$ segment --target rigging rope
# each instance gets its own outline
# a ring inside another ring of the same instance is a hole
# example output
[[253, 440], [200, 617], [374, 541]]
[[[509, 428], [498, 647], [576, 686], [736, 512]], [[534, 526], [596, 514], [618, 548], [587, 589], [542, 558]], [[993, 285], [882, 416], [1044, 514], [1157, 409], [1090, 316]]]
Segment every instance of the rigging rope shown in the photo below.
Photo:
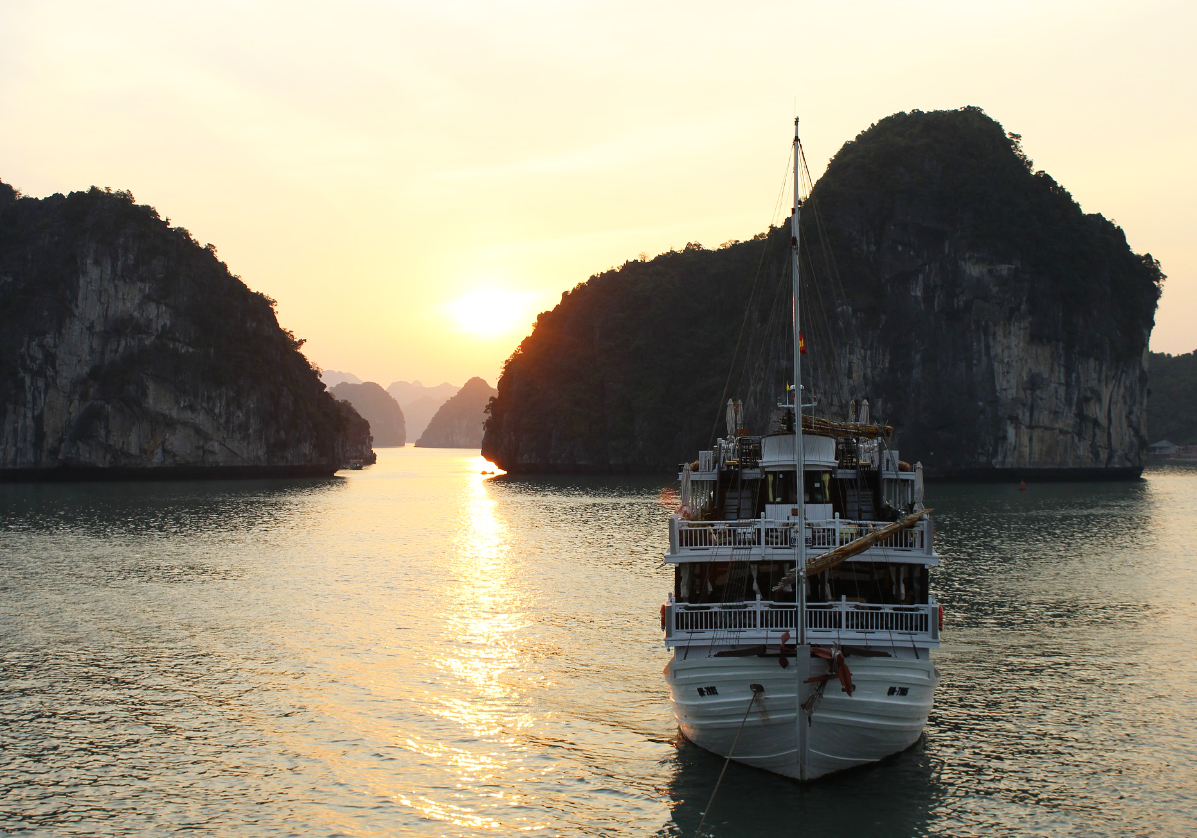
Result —
[[757, 684], [751, 684], [751, 688], [753, 693], [729, 752], [714, 789], [706, 807], [695, 834], [695, 838], [700, 838], [703, 826], [712, 806], [733, 754], [734, 750], [752, 707], [759, 695], [764, 688]]
[[[827, 269], [828, 282], [834, 295], [846, 306], [848, 301], [834, 252], [829, 242], [820, 206], [815, 197], [812, 183], [810, 203], [815, 221], [815, 226], [824, 263]], [[838, 353], [830, 359], [835, 369], [834, 379], [841, 387], [833, 391], [833, 396], [838, 396], [841, 402], [838, 406], [842, 416], [842, 409], [851, 396], [846, 390], [850, 383], [846, 371], [841, 367]], [[845, 335], [844, 346], [860, 351], [861, 347], [855, 326], [855, 320], [850, 316], [841, 319], [841, 328]], [[805, 176], [806, 182], [811, 183], [809, 170], [801, 143], [799, 143], [800, 169]], [[815, 292], [821, 296], [821, 288], [815, 283]], [[823, 306], [825, 315], [827, 306]]]
[[[714, 443], [722, 416], [738, 354], [748, 320], [766, 256], [769, 250], [770, 238], [767, 234], [762, 243], [761, 256], [757, 266], [741, 323], [735, 347], [728, 368], [728, 372], [722, 394], [718, 403], [710, 437], [710, 444]], [[773, 212], [769, 227], [773, 229], [789, 177], [790, 162], [793, 158], [793, 149], [791, 148], [786, 160], [786, 171]]]

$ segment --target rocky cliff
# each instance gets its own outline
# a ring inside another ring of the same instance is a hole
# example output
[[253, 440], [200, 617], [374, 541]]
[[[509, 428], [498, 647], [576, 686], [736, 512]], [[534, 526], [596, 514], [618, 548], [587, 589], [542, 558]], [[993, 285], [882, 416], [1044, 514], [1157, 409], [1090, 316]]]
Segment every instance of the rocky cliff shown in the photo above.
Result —
[[369, 422], [374, 445], [381, 447], [403, 446], [406, 441], [406, 429], [405, 416], [398, 403], [378, 384], [374, 382], [353, 383], [344, 381], [332, 387], [330, 392], [338, 399], [348, 401], [360, 415]]
[[[1138, 474], [1145, 454], [1146, 352], [1162, 275], [1152, 257], [1131, 252], [1121, 230], [1099, 215], [1086, 215], [1052, 177], [1034, 170], [1018, 140], [976, 107], [957, 111], [897, 114], [868, 129], [839, 151], [807, 200], [802, 220], [804, 380], [822, 415], [845, 418], [850, 400], [869, 398], [874, 414], [896, 425], [903, 459], [923, 461], [931, 474], [980, 478], [1018, 477], [1028, 472], [1061, 477], [1120, 477]], [[788, 379], [788, 227], [709, 252], [698, 244], [590, 278], [543, 316], [506, 365], [488, 423], [482, 452], [507, 471], [669, 469], [722, 434], [722, 404], [729, 395], [744, 398], [752, 430], [764, 429], [771, 406]]]
[[135, 204], [130, 194], [96, 189], [38, 200], [21, 197], [10, 186], [0, 186], [0, 478], [327, 475], [350, 459], [372, 460], [368, 424], [348, 405], [333, 399], [299, 350], [302, 342], [278, 326], [272, 299], [251, 291], [218, 260], [214, 246], [200, 247], [185, 229], [170, 227], [152, 208]]
[[416, 443], [416, 447], [457, 448], [481, 448], [486, 407], [496, 392], [482, 378], [475, 377], [468, 380], [459, 391], [439, 408]]

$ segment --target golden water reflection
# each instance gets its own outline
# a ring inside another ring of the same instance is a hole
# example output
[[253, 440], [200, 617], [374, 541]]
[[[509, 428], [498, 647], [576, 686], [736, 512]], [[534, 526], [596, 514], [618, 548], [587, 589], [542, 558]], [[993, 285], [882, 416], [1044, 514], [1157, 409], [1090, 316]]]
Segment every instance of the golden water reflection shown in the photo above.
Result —
[[435, 740], [408, 738], [407, 747], [449, 772], [461, 798], [478, 800], [479, 795], [492, 802], [494, 808], [460, 805], [422, 795], [401, 795], [397, 799], [424, 817], [472, 829], [500, 832], [543, 830], [550, 825], [536, 820], [526, 806], [536, 798], [511, 789], [521, 777], [542, 773], [522, 764], [527, 748], [516, 735], [535, 723], [522, 687], [524, 667], [516, 638], [530, 623], [524, 607], [524, 594], [517, 586], [510, 527], [493, 495], [488, 479], [497, 469], [482, 457], [463, 459], [461, 493], [445, 563], [445, 586], [438, 596], [444, 607], [437, 617], [444, 640], [434, 665], [445, 689], [430, 697], [425, 710], [468, 734], [451, 738], [459, 742], [473, 740], [467, 747], [447, 746]]

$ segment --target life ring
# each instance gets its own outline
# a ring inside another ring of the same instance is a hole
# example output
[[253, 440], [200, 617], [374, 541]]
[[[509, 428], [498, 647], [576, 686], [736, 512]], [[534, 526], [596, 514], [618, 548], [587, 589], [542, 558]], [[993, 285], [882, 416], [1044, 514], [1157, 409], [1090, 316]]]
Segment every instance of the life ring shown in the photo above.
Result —
[[941, 633], [943, 628], [944, 622], [944, 608], [941, 603], [938, 607], [938, 628]]
[[[662, 604], [660, 608], [660, 614], [661, 630], [664, 631], [666, 630], [666, 605]], [[942, 612], [941, 614], [941, 627], [942, 625]]]

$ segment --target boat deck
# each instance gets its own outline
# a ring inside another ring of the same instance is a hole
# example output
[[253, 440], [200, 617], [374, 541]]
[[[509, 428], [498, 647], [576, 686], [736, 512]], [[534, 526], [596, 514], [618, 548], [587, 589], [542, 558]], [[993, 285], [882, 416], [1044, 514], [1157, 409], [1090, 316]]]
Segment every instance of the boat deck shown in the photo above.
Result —
[[[875, 604], [847, 601], [806, 603], [807, 642], [864, 645], [912, 645], [922, 648], [939, 648], [939, 605], [932, 595], [926, 604], [905, 605]], [[789, 632], [792, 643], [796, 633], [795, 606], [793, 602], [752, 601], [740, 603], [689, 604], [675, 601], [672, 595], [664, 610], [665, 645], [669, 646], [692, 645], [778, 646], [784, 633]]]
[[[793, 559], [797, 527], [791, 522], [770, 520], [762, 516], [756, 519], [707, 521], [686, 519], [676, 514], [670, 520], [670, 547], [663, 560], [668, 564], [717, 561], [781, 561]], [[892, 534], [859, 555], [858, 559], [864, 561], [897, 561], [933, 566], [939, 565], [932, 544], [932, 521], [924, 520], [911, 527]], [[837, 518], [829, 521], [808, 521], [806, 525], [806, 555], [809, 560], [828, 550], [848, 544], [889, 524], [882, 521], [856, 521]]]

